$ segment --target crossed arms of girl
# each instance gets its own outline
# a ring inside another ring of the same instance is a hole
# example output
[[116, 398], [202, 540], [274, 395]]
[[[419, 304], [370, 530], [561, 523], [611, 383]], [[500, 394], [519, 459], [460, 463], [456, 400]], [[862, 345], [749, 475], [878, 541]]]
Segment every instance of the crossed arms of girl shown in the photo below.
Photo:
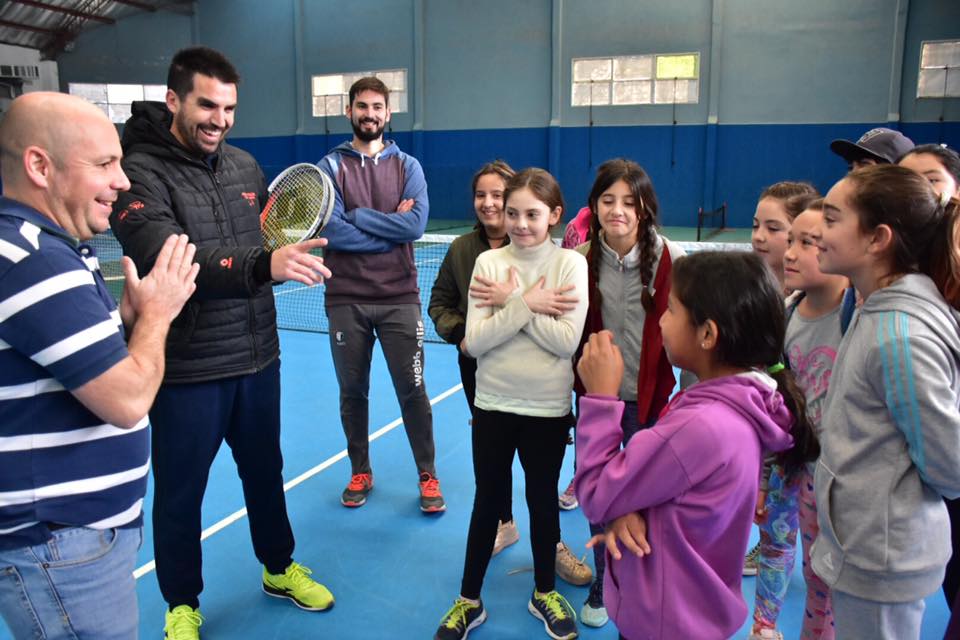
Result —
[[577, 349], [586, 316], [587, 266], [581, 255], [566, 261], [559, 269], [556, 286], [548, 286], [546, 276], [542, 276], [529, 286], [523, 287], [522, 276], [515, 266], [511, 266], [505, 278], [499, 281], [493, 261], [484, 259], [487, 254], [481, 254], [476, 263], [470, 288], [466, 333], [460, 349], [475, 358], [507, 342], [522, 332], [541, 349], [559, 358], [571, 358]]

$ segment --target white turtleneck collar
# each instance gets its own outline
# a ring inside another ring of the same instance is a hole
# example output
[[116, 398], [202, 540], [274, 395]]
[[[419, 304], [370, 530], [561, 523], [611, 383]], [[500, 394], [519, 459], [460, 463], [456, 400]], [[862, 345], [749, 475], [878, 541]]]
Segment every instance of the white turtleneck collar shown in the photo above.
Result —
[[552, 239], [548, 237], [544, 242], [534, 247], [521, 247], [512, 241], [503, 248], [507, 251], [519, 261], [539, 262], [543, 260], [553, 252], [559, 249]]

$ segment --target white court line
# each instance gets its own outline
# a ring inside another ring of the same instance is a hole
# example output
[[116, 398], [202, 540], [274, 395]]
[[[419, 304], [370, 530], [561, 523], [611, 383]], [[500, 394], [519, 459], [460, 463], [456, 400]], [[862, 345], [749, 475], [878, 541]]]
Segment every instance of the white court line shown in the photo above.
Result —
[[[345, 449], [284, 484], [284, 493], [326, 469], [347, 456], [347, 450]], [[200, 539], [202, 541], [217, 533], [247, 515], [247, 508], [242, 508], [216, 523], [202, 532]], [[402, 418], [398, 418], [370, 435], [369, 440], [371, 443], [403, 423]], [[462, 384], [457, 384], [430, 400], [431, 407], [462, 389]], [[151, 560], [133, 572], [134, 579], [138, 579], [155, 570], [155, 561]]]
[[297, 292], [304, 290], [309, 290], [321, 286], [323, 286], [319, 284], [314, 285], [304, 286], [293, 288], [283, 291], [274, 291], [274, 298], [279, 296]]

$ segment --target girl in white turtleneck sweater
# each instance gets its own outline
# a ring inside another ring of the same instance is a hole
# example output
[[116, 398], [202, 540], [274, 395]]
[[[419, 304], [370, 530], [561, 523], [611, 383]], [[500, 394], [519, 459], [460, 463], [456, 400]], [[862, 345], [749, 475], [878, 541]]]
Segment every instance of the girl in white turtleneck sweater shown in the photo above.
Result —
[[571, 395], [574, 379], [571, 359], [578, 347], [587, 312], [587, 263], [581, 254], [555, 246], [550, 237], [550, 228], [560, 220], [563, 208], [562, 194], [553, 176], [540, 169], [525, 169], [508, 181], [504, 194], [507, 230], [511, 244], [479, 255], [474, 269], [462, 349], [478, 360], [473, 437], [473, 451], [476, 489], [460, 596], [444, 617], [434, 638], [459, 640], [488, 617], [479, 596], [495, 539], [500, 509], [510, 489], [511, 463], [516, 451], [524, 468], [527, 504], [530, 514], [535, 586], [527, 609], [542, 622], [552, 638], [575, 638], [577, 633], [574, 611], [555, 587], [555, 555], [560, 536], [557, 486], [571, 420]]

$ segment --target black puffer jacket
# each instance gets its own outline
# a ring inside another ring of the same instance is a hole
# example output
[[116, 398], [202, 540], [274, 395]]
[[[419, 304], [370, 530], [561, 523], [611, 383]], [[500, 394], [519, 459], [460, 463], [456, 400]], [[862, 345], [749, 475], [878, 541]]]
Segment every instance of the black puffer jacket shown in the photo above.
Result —
[[137, 102], [124, 129], [122, 144], [125, 155], [121, 164], [132, 184], [130, 191], [121, 193], [111, 216], [111, 226], [124, 251], [135, 262], [141, 277], [150, 270], [164, 241], [172, 233], [186, 233], [197, 248], [196, 260], [201, 266], [195, 293], [173, 323], [167, 341], [165, 383], [201, 382], [260, 371], [280, 355], [273, 294], [260, 231], [259, 216], [267, 194], [263, 173], [250, 153], [222, 143], [212, 170], [204, 161], [188, 152], [170, 133], [171, 115], [163, 102]]

